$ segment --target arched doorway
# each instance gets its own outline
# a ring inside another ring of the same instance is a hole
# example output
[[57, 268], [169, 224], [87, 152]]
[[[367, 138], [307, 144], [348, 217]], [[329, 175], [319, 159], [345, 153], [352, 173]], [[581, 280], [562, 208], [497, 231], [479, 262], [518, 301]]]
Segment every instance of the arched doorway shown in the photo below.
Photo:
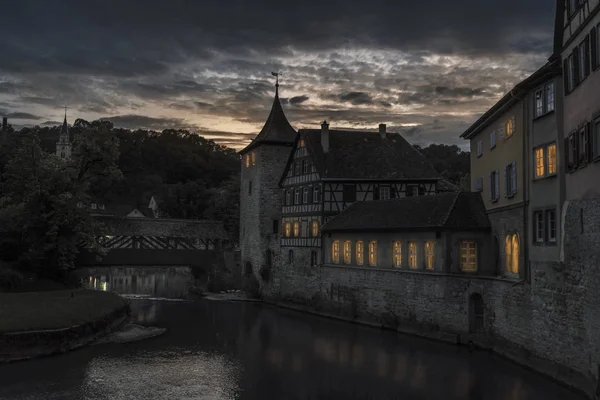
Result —
[[244, 273], [245, 276], [249, 276], [253, 274], [252, 266], [250, 262], [248, 260], [245, 264]]
[[469, 305], [469, 333], [475, 333], [480, 332], [484, 330], [484, 305], [482, 296], [478, 293], [474, 293], [470, 296]]

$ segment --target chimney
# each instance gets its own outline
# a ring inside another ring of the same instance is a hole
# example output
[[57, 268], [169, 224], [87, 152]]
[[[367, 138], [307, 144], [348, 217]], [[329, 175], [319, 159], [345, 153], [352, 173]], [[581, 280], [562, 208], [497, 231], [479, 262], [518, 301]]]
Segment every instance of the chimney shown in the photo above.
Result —
[[324, 152], [327, 153], [329, 150], [329, 125], [326, 120], [321, 125], [321, 144]]
[[379, 133], [382, 138], [385, 138], [386, 136], [386, 124], [380, 124], [379, 127]]

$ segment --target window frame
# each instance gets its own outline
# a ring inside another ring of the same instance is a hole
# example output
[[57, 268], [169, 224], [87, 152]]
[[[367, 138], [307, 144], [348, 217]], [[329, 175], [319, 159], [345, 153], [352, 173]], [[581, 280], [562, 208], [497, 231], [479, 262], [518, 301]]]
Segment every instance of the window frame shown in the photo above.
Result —
[[302, 191], [302, 204], [308, 204], [308, 195], [309, 191], [308, 187], [304, 187]]
[[356, 243], [356, 264], [361, 266], [364, 265], [364, 241], [359, 239]]
[[293, 231], [294, 237], [300, 237], [301, 233], [301, 225], [299, 220], [294, 220], [293, 223]]
[[584, 125], [576, 131], [578, 136], [577, 141], [577, 164], [580, 166], [586, 165], [588, 161], [588, 148], [587, 150], [588, 144], [588, 137], [586, 133], [586, 126]]
[[319, 203], [320, 201], [320, 186], [314, 186], [313, 191], [313, 203]]
[[425, 241], [424, 251], [425, 259], [425, 269], [431, 271], [435, 269], [435, 241]]
[[319, 235], [319, 220], [317, 219], [313, 219], [311, 223], [311, 233], [313, 237], [318, 237]]
[[[547, 209], [544, 213], [544, 222], [546, 226], [546, 239], [548, 243], [555, 244], [557, 243], [557, 216], [556, 209]], [[553, 215], [553, 219], [549, 220], [549, 216]], [[551, 235], [551, 233], [553, 230], [555, 234]]]
[[292, 233], [292, 226], [291, 221], [286, 221], [284, 224], [284, 234], [286, 238], [287, 238], [291, 237]]
[[[379, 189], [379, 199], [382, 200], [389, 200], [391, 197], [391, 188], [388, 186], [380, 186]], [[384, 193], [386, 193], [385, 197], [384, 194]]]
[[535, 244], [543, 244], [545, 241], [545, 234], [546, 230], [545, 225], [545, 212], [541, 210], [537, 210], [539, 211], [534, 211], [533, 216], [533, 220], [534, 224], [533, 225], [534, 229], [533, 236], [533, 240]]
[[397, 268], [401, 268], [403, 263], [402, 262], [402, 242], [400, 241], [394, 241], [393, 244], [393, 251], [392, 255], [393, 266]]
[[345, 240], [344, 242], [343, 257], [343, 261], [345, 265], [348, 265], [352, 263], [352, 241], [350, 240]]
[[408, 258], [409, 268], [415, 270], [413, 269], [418, 269], [418, 247], [416, 242], [415, 241], [412, 241], [408, 242]]
[[244, 156], [245, 160], [245, 166], [246, 168], [250, 168], [250, 156], [251, 155], [247, 154]]
[[251, 153], [251, 165], [254, 166], [256, 165], [256, 155], [254, 151], [252, 152]]
[[307, 160], [302, 160], [302, 174], [307, 174], [309, 173], [308, 162]]
[[378, 244], [376, 240], [371, 240], [373, 241], [370, 241], [368, 246], [369, 246], [368, 250], [369, 252], [368, 256], [369, 260], [369, 266], [373, 267], [377, 266], [378, 258]]
[[489, 134], [489, 141], [490, 143], [489, 148], [490, 150], [495, 148], [496, 146], [496, 131], [494, 128]]
[[331, 252], [331, 259], [333, 264], [339, 264], [340, 262], [340, 241], [335, 239], [332, 243]]
[[[461, 240], [460, 247], [460, 268], [462, 272], [471, 273], [476, 273], [478, 270], [478, 248], [476, 240]], [[473, 250], [473, 254], [471, 254], [470, 250]]]
[[483, 140], [481, 139], [477, 141], [477, 158], [481, 157], [483, 154]]
[[294, 205], [298, 205], [301, 204], [300, 201], [300, 189], [295, 189], [294, 192]]
[[544, 115], [544, 89], [540, 88], [534, 91], [534, 118], [540, 117], [540, 116]]
[[[544, 97], [545, 111], [544, 115], [552, 112], [555, 111], [556, 107], [556, 89], [554, 81], [549, 81], [551, 82], [547, 82], [544, 86]], [[552, 92], [551, 90], [552, 96], [552, 109], [550, 109], [549, 104], [550, 104], [548, 95], [550, 86], [552, 88]]]
[[[534, 149], [534, 179], [538, 179], [542, 178], [546, 176], [546, 154], [544, 146], [540, 146]], [[539, 164], [541, 160], [541, 165]]]
[[516, 131], [516, 119], [514, 116], [504, 121], [504, 138], [507, 139], [513, 137]]

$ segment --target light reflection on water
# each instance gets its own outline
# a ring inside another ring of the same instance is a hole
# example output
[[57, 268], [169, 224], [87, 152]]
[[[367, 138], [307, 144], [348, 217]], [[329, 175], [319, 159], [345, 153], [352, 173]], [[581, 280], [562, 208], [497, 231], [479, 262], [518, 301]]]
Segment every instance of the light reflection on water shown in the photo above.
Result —
[[[232, 399], [253, 400], [276, 399], [325, 399], [540, 400], [577, 400], [581, 397], [531, 372], [484, 352], [471, 352], [467, 349], [284, 310], [253, 303], [233, 303], [204, 301], [178, 302], [131, 299], [132, 319], [136, 323], [167, 328], [165, 335], [138, 342], [92, 346], [67, 354], [7, 365], [0, 365], [0, 399], [35, 400], [58, 399], [90, 400], [159, 399]], [[96, 270], [83, 278], [95, 286], [98, 282], [107, 284], [107, 290], [114, 290], [109, 285], [117, 279], [137, 276], [137, 292], [148, 293], [142, 278], [148, 271], [116, 274]], [[155, 291], [164, 271], [157, 271], [151, 296], [160, 296], [163, 292]], [[173, 286], [171, 276], [167, 274], [169, 287]]]

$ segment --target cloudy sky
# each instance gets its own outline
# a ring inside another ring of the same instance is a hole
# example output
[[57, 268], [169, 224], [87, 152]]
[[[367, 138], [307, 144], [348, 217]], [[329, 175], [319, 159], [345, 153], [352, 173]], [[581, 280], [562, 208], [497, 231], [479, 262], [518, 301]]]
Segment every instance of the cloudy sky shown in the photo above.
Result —
[[120, 127], [149, 129], [188, 128], [228, 146], [241, 148], [259, 131], [268, 114], [275, 89], [271, 71], [281, 71], [280, 94], [288, 117], [294, 128], [317, 127], [323, 119], [330, 120], [332, 128], [375, 129], [379, 123], [388, 123], [389, 130], [403, 133], [412, 143], [464, 144], [458, 135], [517, 82], [542, 66], [550, 54], [555, 1], [549, 0], [376, 0], [302, 1], [246, 0], [23, 0], [4, 3], [0, 28], [0, 110], [15, 126], [52, 124], [62, 121], [65, 104], [69, 109], [69, 120], [107, 118]]

